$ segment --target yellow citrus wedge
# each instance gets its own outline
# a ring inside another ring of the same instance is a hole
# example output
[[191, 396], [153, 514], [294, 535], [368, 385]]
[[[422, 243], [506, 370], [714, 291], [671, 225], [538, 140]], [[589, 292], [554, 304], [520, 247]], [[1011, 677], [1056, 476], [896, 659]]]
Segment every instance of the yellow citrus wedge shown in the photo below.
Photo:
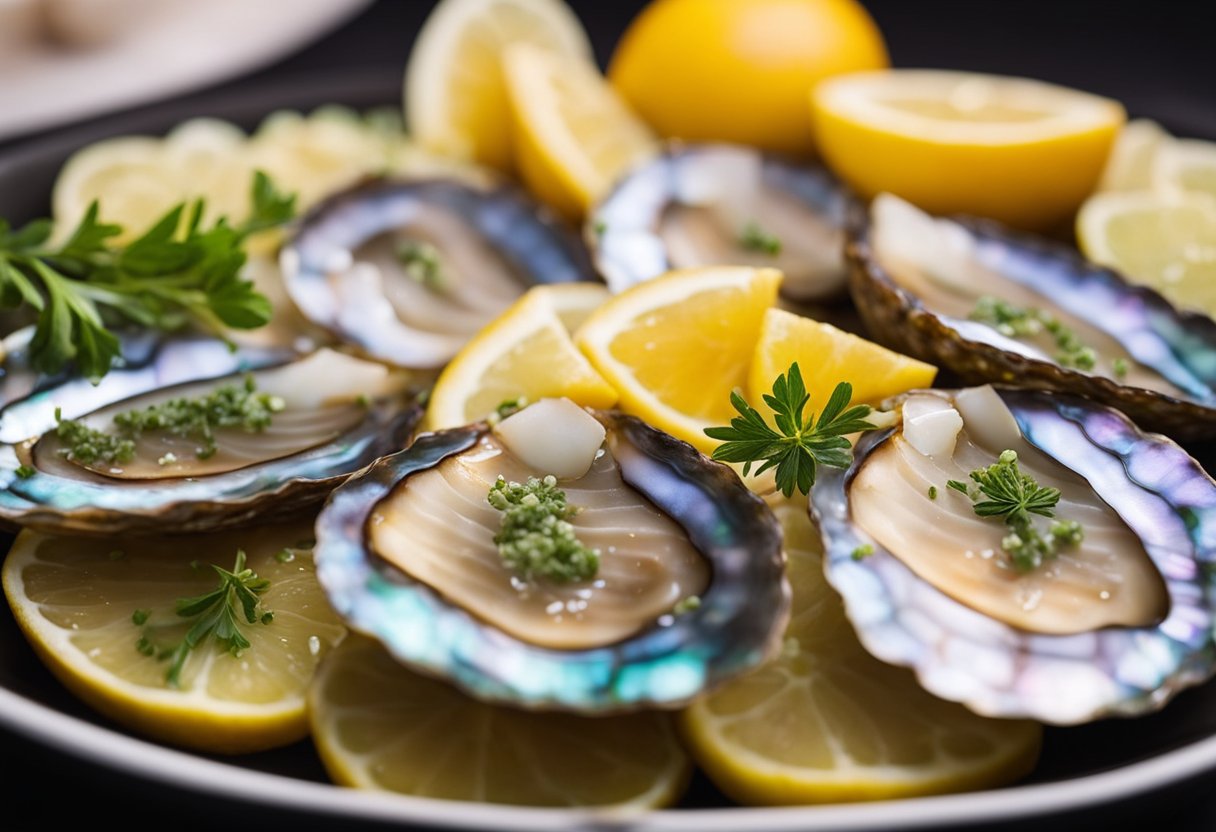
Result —
[[921, 688], [910, 671], [885, 664], [865, 651], [846, 617], [842, 602], [823, 578], [821, 546], [802, 502], [780, 502], [776, 507], [784, 529], [794, 608], [783, 653], [760, 670], [731, 682], [683, 711], [680, 725], [696, 762], [727, 795], [746, 804], [826, 803], [906, 797], [999, 786], [1029, 773], [1037, 758], [1043, 729], [1036, 722], [986, 719], [957, 704], [936, 699]]
[[469, 342], [444, 369], [433, 388], [427, 412], [427, 426], [434, 430], [459, 426], [488, 417], [501, 402], [523, 396], [533, 401], [543, 397], [566, 397], [585, 406], [607, 409], [617, 402], [617, 393], [577, 349], [563, 320], [578, 321], [608, 297], [607, 289], [597, 284], [586, 284], [574, 288], [551, 286], [531, 289]]
[[878, 405], [886, 398], [911, 389], [931, 387], [938, 371], [936, 367], [892, 351], [836, 327], [778, 309], [771, 309], [766, 312], [748, 379], [747, 398], [755, 406], [763, 401], [763, 394], [769, 393], [775, 379], [797, 362], [810, 396], [812, 409], [825, 402], [839, 382], [852, 383], [854, 402]]
[[1100, 193], [1086, 202], [1077, 218], [1077, 235], [1080, 246], [1089, 259], [1118, 270], [1132, 281], [1152, 286], [1178, 306], [1216, 315], [1216, 198], [1198, 193], [1171, 194], [1148, 191]]
[[1127, 123], [1120, 131], [1106, 164], [1099, 186], [1099, 191], [1121, 191], [1150, 189], [1153, 184], [1155, 162], [1159, 150], [1174, 140], [1157, 122], [1146, 119], [1135, 119]]
[[829, 78], [814, 89], [812, 105], [817, 141], [826, 162], [867, 198], [888, 190], [933, 213], [966, 213], [989, 217], [1020, 227], [1035, 229], [1053, 228], [1069, 221], [1084, 199], [1094, 190], [1126, 113], [1118, 102], [1075, 90], [1026, 79], [948, 71], [890, 70]]
[[595, 312], [574, 335], [576, 343], [603, 377], [619, 392], [621, 408], [709, 453], [720, 443], [703, 435], [705, 427], [727, 424], [734, 413], [728, 400], [731, 389], [744, 387], [765, 313], [774, 303], [782, 276], [777, 270], [742, 267], [712, 267], [671, 272], [659, 278], [639, 284], [612, 298]]
[[510, 106], [503, 74], [502, 51], [510, 44], [527, 43], [588, 62], [592, 60], [591, 46], [579, 20], [562, 0], [442, 0], [427, 18], [410, 53], [404, 80], [404, 105], [409, 132], [425, 147], [437, 153], [510, 171], [513, 165]]
[[1216, 199], [1216, 142], [1193, 139], [1182, 139], [1165, 141], [1153, 158], [1153, 184], [1158, 188], [1174, 193], [1190, 193], [1206, 195]]
[[629, 110], [592, 63], [580, 58], [561, 55], [531, 45], [519, 44], [508, 48], [504, 58], [505, 74], [514, 116], [516, 163], [526, 185], [537, 198], [571, 220], [580, 220], [596, 200], [605, 194], [622, 172], [656, 152], [657, 141], [647, 126]]
[[[291, 743], [306, 737], [305, 693], [319, 659], [346, 634], [315, 579], [311, 554], [312, 518], [303, 521], [203, 536], [109, 540], [42, 536], [28, 531], [19, 534], [2, 568], [3, 589], [21, 630], [52, 673], [84, 702], [128, 728], [165, 742], [207, 752], [233, 754], [257, 751]], [[220, 584], [212, 565], [232, 570], [238, 548], [248, 553], [247, 566], [270, 585], [260, 597], [259, 611], [272, 611], [273, 620], [249, 624], [241, 616], [239, 629], [251, 644], [235, 658], [210, 635], [187, 656], [176, 688], [166, 682], [170, 660], [142, 654], [136, 643], [145, 635], [158, 650], [178, 644], [194, 620], [175, 615], [176, 601], [214, 591]], [[144, 626], [136, 625], [137, 610], [148, 615]]]
[[399, 665], [378, 643], [354, 636], [327, 657], [308, 696], [314, 742], [331, 777], [340, 784], [439, 799], [536, 806], [614, 806], [646, 808], [668, 805], [680, 797], [691, 768], [667, 715], [653, 712], [597, 718], [520, 711], [478, 702], [443, 683], [419, 675]]

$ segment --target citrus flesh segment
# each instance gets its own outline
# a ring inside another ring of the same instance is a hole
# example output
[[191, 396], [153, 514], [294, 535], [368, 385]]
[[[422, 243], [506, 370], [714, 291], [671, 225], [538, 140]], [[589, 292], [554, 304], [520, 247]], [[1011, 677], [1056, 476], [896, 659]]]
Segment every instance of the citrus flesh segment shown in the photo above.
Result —
[[528, 292], [470, 341], [444, 369], [433, 388], [427, 413], [427, 427], [435, 430], [459, 426], [486, 418], [504, 401], [525, 397], [531, 401], [546, 397], [566, 397], [581, 405], [606, 409], [617, 402], [617, 393], [576, 348], [558, 310], [560, 306], [568, 318], [576, 319], [585, 313], [583, 304], [598, 302], [603, 294], [589, 290], [552, 290], [548, 287], [536, 287]]
[[703, 435], [704, 428], [728, 423], [733, 414], [728, 397], [733, 389], [746, 387], [748, 372], [765, 313], [774, 304], [782, 275], [777, 270], [742, 267], [713, 267], [672, 272], [628, 289], [600, 307], [575, 334], [575, 341], [593, 365], [619, 393], [621, 408], [709, 453], [720, 443]]
[[968, 213], [1031, 229], [1053, 229], [1068, 221], [1097, 184], [1126, 113], [1118, 102], [1079, 91], [1027, 79], [958, 72], [919, 70], [891, 70], [830, 78], [815, 89], [811, 100], [817, 139], [828, 166], [866, 197], [889, 191], [934, 214]]
[[931, 387], [938, 371], [934, 366], [900, 354], [835, 327], [779, 309], [771, 309], [766, 313], [749, 375], [747, 390], [748, 401], [758, 407], [776, 378], [797, 362], [811, 400], [810, 407], [814, 409], [826, 402], [839, 382], [849, 382], [853, 389], [853, 402], [878, 406], [885, 398], [914, 389]]
[[1189, 193], [1207, 195], [1216, 201], [1216, 142], [1193, 139], [1179, 139], [1165, 142], [1153, 158], [1153, 182], [1155, 186], [1172, 193]]
[[522, 711], [481, 703], [443, 683], [414, 673], [396, 662], [378, 643], [354, 636], [327, 657], [308, 696], [314, 741], [329, 775], [339, 784], [439, 799], [536, 806], [620, 806], [647, 808], [670, 804], [681, 795], [689, 774], [689, 763], [666, 714], [647, 712], [624, 716], [592, 717]]
[[785, 804], [860, 801], [962, 791], [1008, 784], [1030, 771], [1037, 759], [1043, 729], [1035, 722], [984, 718], [957, 704], [939, 700], [923, 690], [910, 671], [885, 664], [865, 651], [846, 617], [842, 602], [823, 578], [821, 546], [803, 502], [774, 501], [785, 533], [794, 608], [783, 654], [759, 670], [729, 683], [682, 712], [680, 726], [695, 760], [727, 795], [746, 804]]
[[1161, 149], [1174, 140], [1157, 122], [1146, 119], [1135, 119], [1126, 123], [1120, 132], [1108, 158], [1099, 186], [1099, 191], [1126, 191], [1150, 189], [1153, 183], [1156, 158]]
[[[308, 734], [304, 695], [319, 659], [345, 635], [345, 629], [327, 603], [314, 575], [311, 551], [311, 518], [303, 521], [187, 538], [134, 538], [121, 541], [45, 536], [26, 531], [19, 535], [3, 566], [3, 588], [18, 624], [41, 659], [62, 683], [89, 705], [128, 728], [169, 743], [207, 752], [248, 753], [294, 742]], [[187, 655], [177, 688], [166, 682], [167, 661], [136, 649], [139, 639], [150, 632], [158, 649], [178, 644], [193, 621], [174, 614], [176, 601], [210, 592], [220, 585], [212, 565], [232, 570], [238, 548], [248, 553], [247, 567], [270, 582], [258, 609], [274, 613], [269, 623], [241, 623], [240, 630], [252, 645], [235, 657], [210, 636]], [[136, 625], [137, 610], [148, 615], [146, 625]]]
[[1077, 219], [1077, 235], [1080, 246], [1089, 259], [1115, 269], [1132, 281], [1154, 287], [1178, 307], [1216, 315], [1216, 198], [1194, 193], [1172, 194], [1139, 191], [1135, 192], [1098, 194], [1086, 202]]
[[604, 195], [622, 173], [657, 151], [657, 142], [651, 131], [624, 104], [591, 63], [582, 58], [560, 55], [531, 45], [517, 44], [507, 50], [504, 61], [508, 92], [512, 104], [516, 160], [524, 182], [536, 197], [569, 219], [580, 220], [595, 201]]
[[512, 43], [529, 43], [560, 54], [591, 61], [591, 45], [576, 15], [560, 0], [442, 0], [426, 20], [411, 51], [404, 78], [404, 105], [409, 132], [425, 147], [437, 153], [506, 170], [512, 170], [511, 117], [502, 64], [502, 51]]

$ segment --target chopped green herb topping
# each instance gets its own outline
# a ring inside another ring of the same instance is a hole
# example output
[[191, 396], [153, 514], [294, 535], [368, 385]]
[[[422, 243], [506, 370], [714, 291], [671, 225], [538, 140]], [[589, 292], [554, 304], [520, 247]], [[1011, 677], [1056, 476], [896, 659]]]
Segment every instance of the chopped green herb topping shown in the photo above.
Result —
[[441, 290], [445, 283], [441, 254], [435, 246], [425, 241], [404, 241], [396, 248], [396, 256], [403, 267], [406, 275], [415, 281], [432, 290]]
[[31, 466], [23, 464], [16, 468], [14, 472], [17, 477], [23, 479], [27, 479], [33, 476], [37, 473], [36, 469]]
[[603, 236], [607, 229], [607, 223], [602, 219], [597, 219], [593, 222], [592, 227], [593, 233], [597, 236]]
[[512, 571], [526, 580], [542, 578], [557, 582], [587, 581], [596, 575], [601, 553], [582, 544], [568, 519], [579, 511], [577, 507], [568, 505], [565, 492], [557, 487], [557, 479], [550, 474], [542, 479], [530, 478], [526, 484], [507, 482], [501, 475], [490, 489], [487, 499], [491, 506], [503, 513], [500, 531], [494, 537], [504, 564]]
[[690, 595], [680, 600], [673, 608], [673, 614], [678, 616], [686, 614], [696, 610], [700, 608], [702, 603], [701, 598], [696, 595]]
[[758, 252], [774, 257], [780, 254], [782, 250], [782, 242], [778, 237], [763, 230], [758, 224], [753, 221], [746, 224], [739, 238], [739, 244], [744, 250]]
[[948, 480], [946, 486], [951, 489], [957, 491], [966, 495], [970, 495], [971, 490], [967, 483], [956, 480]]
[[252, 645], [241, 631], [241, 619], [250, 624], [269, 624], [273, 619], [272, 612], [260, 610], [260, 597], [270, 586], [269, 580], [261, 578], [246, 566], [246, 553], [238, 549], [232, 572], [212, 564], [219, 579], [218, 587], [202, 595], [177, 600], [175, 607], [177, 617], [191, 620], [192, 626], [176, 644], [161, 645], [157, 637], [158, 626], [147, 624], [151, 611], [137, 610], [131, 620], [143, 629], [135, 648], [142, 654], [170, 661], [164, 679], [170, 687], [180, 687], [180, 676], [186, 660], [193, 650], [212, 637], [232, 656], [237, 657]]
[[1052, 524], [1046, 537], [1033, 524], [1032, 515], [1052, 518], [1061, 495], [1058, 489], [1041, 486], [1030, 476], [1020, 472], [1017, 453], [1008, 449], [1002, 452], [997, 462], [987, 467], [973, 470], [969, 475], [977, 487], [971, 491], [962, 483], [951, 481], [950, 487], [968, 494], [974, 503], [974, 512], [981, 517], [1000, 517], [1010, 530], [1000, 544], [1014, 569], [1024, 573], [1034, 570], [1047, 560], [1056, 557], [1060, 549], [1078, 545], [1083, 539], [1083, 529], [1077, 521], [1058, 521]]
[[938, 494], [938, 490], [936, 486], [930, 485], [928, 491], [928, 496], [930, 500], [936, 500]]
[[1122, 357], [1117, 357], [1112, 363], [1112, 371], [1115, 377], [1120, 380], [1124, 379], [1127, 375], [1130, 369], [1128, 361]]
[[728, 462], [742, 462], [744, 475], [750, 474], [753, 463], [763, 462], [756, 471], [757, 476], [774, 467], [777, 488], [788, 498], [796, 488], [807, 495], [815, 482], [818, 465], [847, 468], [852, 460], [852, 447], [845, 435], [875, 429], [875, 425], [865, 420], [873, 410], [867, 405], [850, 405], [852, 386], [844, 381], [837, 385], [817, 420], [813, 412], [804, 419], [804, 411], [810, 400], [798, 364], [794, 362], [787, 372], [775, 379], [771, 394], [764, 395], [764, 400], [775, 413], [776, 430], [769, 426], [759, 411], [749, 405], [736, 390], [731, 393], [730, 402], [740, 415], [732, 419], [730, 426], [704, 429], [706, 436], [724, 441], [712, 454], [713, 459]]
[[295, 557], [295, 554], [293, 550], [289, 548], [284, 548], [275, 554], [275, 560], [279, 563], [288, 563], [294, 561]]
[[874, 553], [875, 549], [872, 544], [867, 543], [858, 546], [849, 554], [854, 561], [860, 561], [870, 556]]
[[1063, 367], [1091, 371], [1095, 368], [1097, 361], [1096, 351], [1082, 342], [1073, 330], [1058, 320], [1054, 315], [1041, 309], [1019, 307], [994, 297], [986, 296], [980, 298], [970, 316], [972, 320], [989, 325], [1007, 337], [1022, 338], [1032, 337], [1046, 331], [1053, 339], [1057, 349], [1055, 360]]
[[[160, 431], [199, 442], [196, 454], [199, 459], [206, 459], [217, 453], [215, 430], [237, 428], [252, 433], [260, 432], [270, 425], [274, 414], [283, 410], [286, 405], [281, 398], [257, 391], [253, 376], [247, 376], [243, 385], [224, 385], [203, 396], [173, 399], [141, 409], [117, 413], [113, 419], [113, 432], [100, 431], [75, 420], [65, 420], [57, 410], [57, 435], [64, 448], [60, 451], [67, 459], [85, 464], [109, 464], [130, 462], [134, 458], [137, 440], [146, 432]], [[170, 453], [159, 458], [158, 462], [164, 466], [176, 461], [176, 456]]]
[[497, 424], [506, 418], [518, 412], [528, 406], [530, 402], [527, 397], [522, 395], [517, 397], [506, 399], [499, 403], [493, 412], [487, 417], [487, 422], [492, 426]]

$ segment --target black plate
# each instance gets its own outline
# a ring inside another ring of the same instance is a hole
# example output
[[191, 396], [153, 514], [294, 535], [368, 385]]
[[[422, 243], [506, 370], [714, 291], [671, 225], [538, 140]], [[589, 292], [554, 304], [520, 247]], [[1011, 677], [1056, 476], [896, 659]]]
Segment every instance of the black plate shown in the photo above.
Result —
[[[1216, 683], [1186, 692], [1158, 715], [1068, 729], [1048, 729], [1042, 760], [1032, 776], [1017, 786], [985, 792], [871, 804], [755, 809], [736, 808], [700, 776], [677, 809], [612, 821], [582, 812], [520, 809], [431, 801], [331, 787], [310, 743], [241, 758], [215, 758], [173, 750], [134, 737], [85, 708], [58, 684], [34, 657], [5, 606], [0, 613], [0, 743], [10, 766], [18, 753], [33, 753], [47, 770], [78, 777], [92, 792], [120, 804], [135, 803], [134, 817], [156, 817], [167, 812], [178, 822], [258, 818], [291, 824], [294, 831], [343, 819], [343, 829], [384, 824], [414, 828], [541, 830], [639, 829], [708, 832], [847, 829], [858, 830], [901, 829], [967, 824], [1013, 824], [1035, 817], [1034, 829], [1073, 828], [1080, 811], [1087, 821], [1100, 814], [1120, 821], [1167, 806], [1175, 818], [1179, 803], [1193, 799], [1193, 780], [1216, 769]], [[287, 83], [257, 85], [112, 119], [0, 154], [0, 215], [18, 221], [48, 213], [50, 188], [64, 159], [77, 148], [108, 135], [165, 132], [186, 118], [204, 115], [229, 119], [249, 129], [275, 108], [308, 108], [333, 101], [359, 108], [397, 103], [399, 78], [376, 73], [296, 78]], [[43, 806], [32, 794], [10, 792], [20, 806]], [[1214, 459], [1210, 449], [1195, 449], [1206, 460]]]

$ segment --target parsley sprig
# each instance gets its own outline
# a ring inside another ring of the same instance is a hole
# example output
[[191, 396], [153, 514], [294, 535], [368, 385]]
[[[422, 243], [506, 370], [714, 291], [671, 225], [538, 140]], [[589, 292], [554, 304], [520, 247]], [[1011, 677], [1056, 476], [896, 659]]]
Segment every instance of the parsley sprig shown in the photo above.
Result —
[[1012, 565], [1018, 572], [1029, 572], [1041, 565], [1044, 561], [1055, 557], [1061, 548], [1078, 545], [1083, 538], [1083, 530], [1079, 522], [1066, 520], [1053, 523], [1045, 537], [1033, 524], [1031, 514], [1053, 519], [1061, 494], [1058, 489], [1039, 485], [1034, 478], [1021, 472], [1016, 451], [1008, 449], [1001, 453], [996, 463], [969, 472], [974, 486], [955, 480], [948, 481], [947, 486], [971, 497], [977, 516], [1002, 518], [1010, 532], [1002, 540], [1002, 549], [1009, 557]]
[[738, 391], [731, 391], [730, 402], [738, 413], [729, 426], [706, 428], [706, 436], [725, 442], [712, 453], [715, 460], [744, 463], [744, 476], [750, 474], [754, 463], [763, 463], [756, 470], [757, 475], [775, 467], [776, 486], [789, 498], [796, 487], [802, 494], [809, 494], [820, 465], [847, 469], [852, 460], [852, 447], [846, 435], [874, 429], [876, 425], [866, 421], [873, 409], [866, 405], [851, 405], [852, 385], [844, 381], [837, 385], [817, 419], [813, 412], [804, 419], [804, 411], [810, 400], [797, 362], [774, 381], [771, 394], [764, 394], [764, 401], [774, 412], [775, 429], [768, 424], [761, 413], [749, 405]]
[[112, 242], [124, 229], [99, 220], [99, 204], [94, 200], [67, 241], [57, 247], [49, 244], [53, 224], [48, 220], [36, 220], [16, 230], [0, 218], [0, 307], [29, 307], [38, 314], [29, 352], [33, 367], [43, 372], [58, 372], [72, 361], [87, 378], [100, 379], [120, 356], [120, 342], [109, 326], [125, 321], [151, 328], [171, 331], [192, 323], [220, 334], [226, 327], [252, 330], [269, 322], [271, 303], [239, 274], [247, 258], [242, 246], [250, 235], [283, 224], [293, 217], [295, 197], [279, 192], [269, 178], [259, 170], [252, 180], [250, 217], [235, 226], [222, 218], [209, 226], [203, 225], [204, 200], [174, 206], [142, 235], [123, 247]]
[[235, 658], [252, 645], [241, 631], [241, 619], [251, 625], [259, 623], [268, 624], [273, 620], [273, 612], [259, 610], [262, 595], [270, 587], [270, 581], [260, 577], [246, 565], [246, 553], [238, 549], [232, 571], [211, 565], [219, 577], [219, 587], [201, 595], [177, 600], [175, 607], [177, 616], [194, 620], [191, 626], [181, 641], [169, 646], [157, 646], [155, 630], [147, 622], [151, 612], [137, 609], [132, 617], [133, 623], [144, 628], [136, 646], [140, 653], [170, 661], [165, 676], [166, 683], [173, 688], [180, 687], [180, 677], [186, 661], [192, 651], [212, 637]]

